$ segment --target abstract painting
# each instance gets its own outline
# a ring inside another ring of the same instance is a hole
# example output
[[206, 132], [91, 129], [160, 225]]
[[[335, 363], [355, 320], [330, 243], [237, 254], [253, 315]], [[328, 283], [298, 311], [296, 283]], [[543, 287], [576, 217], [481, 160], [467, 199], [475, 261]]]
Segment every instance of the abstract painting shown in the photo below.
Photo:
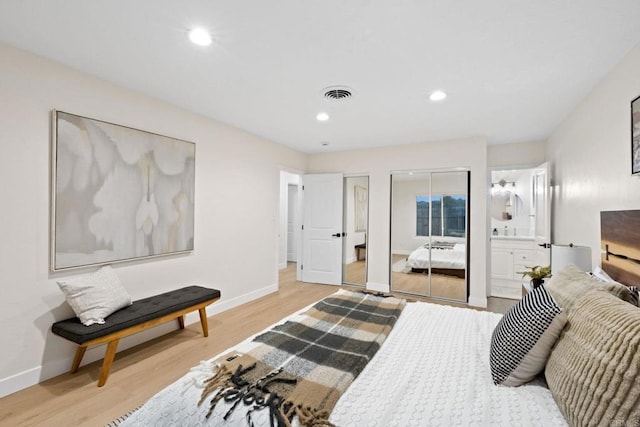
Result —
[[355, 232], [366, 232], [367, 226], [367, 211], [368, 205], [367, 200], [368, 198], [367, 189], [363, 187], [357, 185], [354, 187], [355, 207]]
[[632, 153], [632, 174], [640, 173], [640, 97], [636, 97], [631, 103], [631, 119]]
[[55, 110], [53, 116], [51, 204], [51, 255], [50, 270], [54, 271], [192, 251], [194, 242], [195, 144], [177, 139]]

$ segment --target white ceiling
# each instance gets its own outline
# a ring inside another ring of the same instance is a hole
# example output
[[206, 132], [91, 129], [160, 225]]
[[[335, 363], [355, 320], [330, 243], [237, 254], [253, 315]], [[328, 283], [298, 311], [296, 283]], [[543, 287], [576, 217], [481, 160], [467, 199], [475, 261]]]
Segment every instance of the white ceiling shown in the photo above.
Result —
[[[71, 0], [0, 0], [0, 40], [170, 103], [235, 126], [307, 153], [480, 136], [486, 136], [490, 144], [544, 140], [587, 93], [640, 39], [640, 0], [410, 0]], [[351, 100], [333, 103], [321, 97], [323, 87], [346, 84], [357, 92]], [[215, 43], [203, 49], [188, 42], [187, 31], [196, 26], [209, 28]], [[430, 103], [427, 95], [434, 89], [444, 89], [450, 96], [444, 103]], [[314, 117], [322, 110], [331, 115], [329, 122], [319, 123]]]

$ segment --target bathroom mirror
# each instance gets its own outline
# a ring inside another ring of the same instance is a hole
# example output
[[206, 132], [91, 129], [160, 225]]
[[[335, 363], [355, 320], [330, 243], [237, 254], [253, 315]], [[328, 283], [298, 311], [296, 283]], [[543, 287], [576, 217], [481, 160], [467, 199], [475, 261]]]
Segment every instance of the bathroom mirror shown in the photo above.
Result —
[[522, 195], [529, 192], [528, 184], [530, 180], [529, 174], [521, 170], [495, 170], [491, 172], [491, 185], [490, 192], [491, 196], [490, 207], [490, 214], [493, 221], [503, 222], [504, 221], [513, 221], [518, 217], [524, 214], [524, 205]]
[[532, 236], [534, 228], [532, 210], [532, 176], [534, 169], [505, 169], [505, 170], [491, 170], [490, 193], [490, 202], [489, 206], [491, 225], [490, 231], [493, 236], [517, 236], [521, 237]]
[[492, 191], [491, 198], [491, 215], [493, 219], [504, 221], [510, 221], [522, 213], [523, 202], [520, 196], [513, 191], [501, 189], [496, 191]]

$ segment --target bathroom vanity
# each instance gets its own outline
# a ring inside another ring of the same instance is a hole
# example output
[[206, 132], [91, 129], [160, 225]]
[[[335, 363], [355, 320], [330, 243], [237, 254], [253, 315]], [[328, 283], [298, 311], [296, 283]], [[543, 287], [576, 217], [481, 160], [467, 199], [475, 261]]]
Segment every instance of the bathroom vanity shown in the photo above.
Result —
[[491, 296], [516, 299], [520, 299], [522, 295], [522, 284], [528, 281], [527, 278], [523, 278], [521, 272], [528, 268], [538, 264], [536, 260], [535, 242], [533, 237], [525, 236], [502, 236], [491, 236]]

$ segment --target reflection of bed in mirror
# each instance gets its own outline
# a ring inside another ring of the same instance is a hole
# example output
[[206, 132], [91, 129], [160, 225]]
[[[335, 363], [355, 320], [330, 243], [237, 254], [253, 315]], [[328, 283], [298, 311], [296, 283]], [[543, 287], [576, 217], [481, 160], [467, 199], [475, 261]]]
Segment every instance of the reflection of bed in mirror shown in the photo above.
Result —
[[464, 243], [445, 242], [433, 242], [421, 245], [408, 256], [406, 263], [406, 267], [411, 268], [411, 272], [424, 273], [428, 272], [430, 267], [433, 274], [440, 274], [465, 278], [466, 256], [466, 248]]

